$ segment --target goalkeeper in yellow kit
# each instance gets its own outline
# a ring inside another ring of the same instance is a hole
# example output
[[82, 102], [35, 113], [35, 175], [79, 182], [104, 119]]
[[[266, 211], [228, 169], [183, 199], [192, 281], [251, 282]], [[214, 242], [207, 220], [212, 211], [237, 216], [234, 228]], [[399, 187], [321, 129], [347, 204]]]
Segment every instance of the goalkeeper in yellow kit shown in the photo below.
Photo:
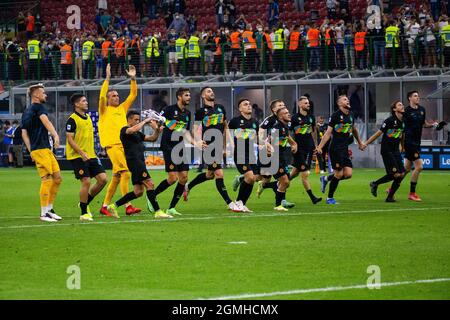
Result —
[[[111, 67], [109, 63], [106, 68], [106, 78], [103, 84], [100, 92], [99, 107], [99, 121], [98, 125], [100, 142], [101, 146], [106, 149], [106, 152], [112, 163], [112, 170], [113, 176], [108, 186], [106, 195], [100, 213], [107, 216], [111, 216], [111, 213], [105, 208], [110, 204], [119, 183], [122, 196], [128, 193], [131, 174], [127, 166], [124, 150], [120, 138], [120, 129], [127, 125], [126, 114], [128, 110], [134, 102], [137, 96], [136, 68], [131, 64], [127, 73], [131, 78], [130, 93], [126, 100], [121, 104], [117, 90], [109, 90], [109, 83], [111, 75]], [[129, 215], [139, 213], [141, 209], [133, 207], [129, 202], [126, 206], [126, 214]]]

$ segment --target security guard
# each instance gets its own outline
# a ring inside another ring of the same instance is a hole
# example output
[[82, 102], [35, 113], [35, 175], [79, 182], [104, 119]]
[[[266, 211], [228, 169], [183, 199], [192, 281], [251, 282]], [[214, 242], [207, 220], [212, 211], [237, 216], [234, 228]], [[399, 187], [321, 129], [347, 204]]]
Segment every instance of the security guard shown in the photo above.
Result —
[[40, 66], [41, 60], [43, 56], [43, 49], [41, 48], [40, 41], [38, 40], [36, 35], [34, 35], [31, 40], [29, 40], [27, 44], [28, 58], [28, 79], [34, 80], [39, 79], [40, 81]]
[[159, 65], [159, 56], [160, 56], [158, 39], [154, 34], [149, 40], [148, 44], [146, 48], [146, 58], [147, 66], [149, 62], [149, 67], [148, 69], [151, 77], [152, 76], [156, 76], [158, 75]]
[[283, 24], [279, 22], [278, 28], [275, 32], [275, 37], [273, 42], [274, 56], [274, 68], [276, 72], [282, 72], [283, 70], [283, 56], [285, 45], [285, 38]]
[[399, 34], [399, 29], [396, 24], [395, 20], [391, 20], [389, 27], [386, 28], [385, 34], [386, 46], [385, 46], [387, 53], [388, 61], [388, 66], [392, 68], [399, 66], [400, 58], [401, 51], [399, 47], [400, 43]]
[[443, 46], [444, 64], [444, 67], [449, 67], [450, 65], [450, 23], [442, 28], [441, 35], [442, 42]]
[[180, 71], [181, 67], [183, 71], [185, 74], [186, 66], [185, 62], [186, 58], [186, 42], [187, 44], [186, 36], [185, 32], [182, 32], [178, 38], [175, 43], [177, 58], [177, 67], [176, 72], [178, 76], [181, 76]]
[[188, 41], [187, 56], [188, 74], [191, 75], [198, 74], [199, 72], [200, 60], [201, 56], [199, 43], [198, 32], [196, 31], [190, 37]]
[[95, 45], [93, 41], [94, 38], [90, 35], [87, 40], [83, 43], [82, 48], [82, 56], [83, 74], [83, 78], [86, 79], [91, 79], [92, 77], [93, 71], [92, 73], [94, 58], [94, 45]]

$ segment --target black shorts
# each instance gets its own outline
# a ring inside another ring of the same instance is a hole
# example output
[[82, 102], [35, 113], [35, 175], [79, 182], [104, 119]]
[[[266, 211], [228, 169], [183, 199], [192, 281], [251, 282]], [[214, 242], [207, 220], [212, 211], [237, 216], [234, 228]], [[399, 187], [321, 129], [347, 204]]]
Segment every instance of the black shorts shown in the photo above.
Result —
[[164, 150], [163, 152], [163, 156], [165, 164], [165, 171], [168, 172], [178, 172], [189, 171], [189, 165], [187, 162], [187, 160], [183, 159], [183, 163], [180, 164], [176, 164], [172, 161], [171, 150]]
[[289, 169], [287, 165], [281, 165], [278, 169], [276, 174], [273, 175], [274, 179], [278, 180], [280, 178], [285, 175], [289, 175]]
[[306, 150], [299, 149], [298, 151], [297, 149], [297, 153], [293, 154], [293, 161], [292, 166], [296, 168], [301, 172], [307, 171], [310, 169], [309, 165], [310, 161], [310, 157], [312, 153], [310, 151]]
[[146, 168], [146, 166], [145, 162], [139, 161], [127, 161], [127, 164], [129, 169], [131, 173], [132, 183], [133, 185], [142, 184], [142, 182], [146, 180], [151, 178], [151, 177]]
[[405, 158], [412, 162], [420, 158], [420, 146], [413, 145], [409, 145], [405, 144]]
[[388, 174], [404, 173], [405, 171], [403, 160], [400, 153], [398, 152], [387, 152], [381, 154], [387, 175]]
[[329, 153], [329, 155], [331, 162], [333, 170], [335, 170], [339, 171], [345, 167], [348, 167], [353, 168], [351, 160], [349, 156], [349, 153], [347, 148], [340, 149], [336, 149], [330, 148]]
[[257, 165], [253, 164], [236, 164], [236, 167], [238, 171], [240, 174], [244, 174], [249, 171], [251, 171], [255, 174], [257, 174], [259, 171]]
[[77, 158], [69, 161], [71, 162], [75, 175], [76, 179], [81, 179], [86, 177], [91, 178], [92, 178], [98, 175], [98, 174], [105, 173], [105, 171], [99, 159], [97, 158], [92, 158], [85, 162], [81, 158]]

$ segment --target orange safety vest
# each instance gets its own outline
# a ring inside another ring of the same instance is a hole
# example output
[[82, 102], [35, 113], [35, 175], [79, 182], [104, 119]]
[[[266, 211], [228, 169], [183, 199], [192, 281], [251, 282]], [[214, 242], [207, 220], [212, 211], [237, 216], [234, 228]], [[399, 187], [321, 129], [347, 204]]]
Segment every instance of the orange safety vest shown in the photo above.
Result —
[[215, 37], [214, 42], [215, 40], [216, 45], [216, 49], [214, 53], [214, 55], [218, 56], [222, 55], [222, 50], [221, 46], [220, 41], [221, 38], [219, 37]]
[[231, 41], [231, 48], [234, 49], [239, 49], [241, 48], [239, 39], [240, 37], [240, 33], [236, 31], [236, 32], [231, 33], [230, 37]]
[[242, 35], [245, 50], [251, 49], [255, 49], [257, 48], [256, 43], [256, 41], [253, 36], [253, 32], [249, 31], [245, 31]]
[[70, 45], [66, 44], [60, 48], [61, 56], [61, 64], [72, 64], [72, 48]]
[[273, 49], [272, 43], [271, 41], [270, 34], [264, 33], [265, 38], [267, 43], [268, 48], [271, 50]]
[[365, 40], [366, 32], [358, 32], [355, 34], [354, 45], [355, 51], [363, 51], [365, 46]]
[[289, 50], [294, 51], [298, 49], [299, 47], [300, 32], [296, 31], [292, 31], [289, 38]]
[[138, 41], [135, 39], [134, 38], [131, 42], [130, 47], [131, 48], [137, 47], [139, 53], [141, 50], [140, 45], [139, 41]]
[[321, 32], [317, 29], [309, 29], [308, 34], [307, 32], [307, 37], [309, 42], [309, 46], [311, 47], [315, 47], [319, 46], [319, 34]]
[[125, 55], [125, 42], [121, 39], [117, 41], [115, 45], [115, 52], [118, 57], [121, 57]]
[[102, 43], [102, 49], [101, 54], [103, 58], [108, 58], [109, 54], [109, 50], [112, 44], [112, 42], [107, 40]]
[[330, 32], [331, 30], [332, 29], [328, 28], [325, 33], [325, 42], [328, 47], [331, 43], [331, 37]]

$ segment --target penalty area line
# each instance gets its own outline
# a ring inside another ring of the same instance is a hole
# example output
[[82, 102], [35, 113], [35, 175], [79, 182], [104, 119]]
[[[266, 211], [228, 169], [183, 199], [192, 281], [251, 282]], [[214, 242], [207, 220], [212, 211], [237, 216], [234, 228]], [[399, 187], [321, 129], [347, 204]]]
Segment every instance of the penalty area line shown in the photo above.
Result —
[[[155, 222], [162, 223], [166, 222], [189, 221], [216, 220], [221, 219], [245, 219], [271, 217], [294, 217], [308, 215], [358, 214], [392, 212], [414, 212], [432, 210], [442, 210], [449, 211], [449, 207], [432, 207], [428, 208], [408, 208], [378, 209], [366, 210], [332, 211], [285, 213], [263, 212], [256, 214], [231, 215], [227, 213], [223, 215], [209, 216], [203, 216], [179, 218], [158, 220], [158, 219], [121, 220], [107, 221], [81, 222], [67, 223], [56, 222], [28, 225], [1, 226], [0, 229], [16, 229], [39, 228], [55, 227], [74, 226], [86, 226], [90, 225], [113, 224], [138, 223], [150, 223]], [[70, 218], [74, 220], [76, 218]]]
[[[285, 291], [280, 291], [264, 293], [248, 293], [236, 295], [221, 296], [217, 297], [207, 298], [205, 300], [223, 300], [246, 299], [251, 299], [267, 297], [280, 296], [284, 296], [289, 295], [314, 293], [319, 292], [332, 292], [349, 290], [360, 289], [374, 289], [377, 287], [373, 284], [366, 284], [364, 285], [358, 285], [342, 286], [328, 287], [318, 288], [304, 289], [300, 289]], [[450, 278], [439, 278], [435, 279], [416, 280], [397, 282], [388, 282], [380, 283], [379, 286], [380, 288], [385, 287], [408, 285], [414, 284], [433, 283], [450, 282]], [[200, 300], [204, 300], [205, 298], [199, 298]]]

